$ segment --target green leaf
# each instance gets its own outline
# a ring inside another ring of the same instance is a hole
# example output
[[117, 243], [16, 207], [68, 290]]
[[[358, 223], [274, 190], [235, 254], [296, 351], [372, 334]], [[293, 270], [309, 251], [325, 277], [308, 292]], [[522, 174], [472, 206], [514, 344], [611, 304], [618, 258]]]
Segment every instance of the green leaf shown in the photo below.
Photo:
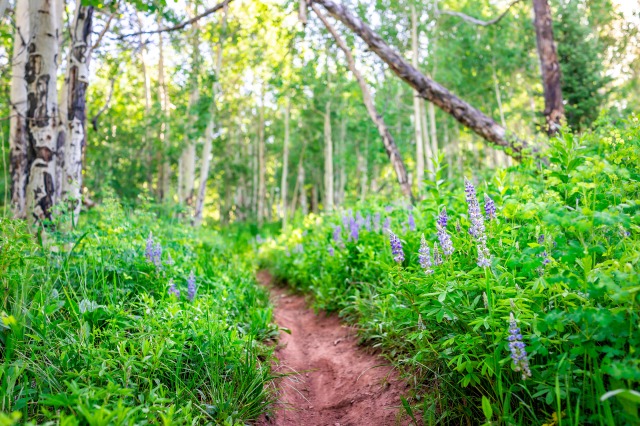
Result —
[[486, 420], [490, 421], [491, 420], [493, 415], [493, 411], [489, 400], [486, 396], [482, 395], [482, 409], [485, 416]]

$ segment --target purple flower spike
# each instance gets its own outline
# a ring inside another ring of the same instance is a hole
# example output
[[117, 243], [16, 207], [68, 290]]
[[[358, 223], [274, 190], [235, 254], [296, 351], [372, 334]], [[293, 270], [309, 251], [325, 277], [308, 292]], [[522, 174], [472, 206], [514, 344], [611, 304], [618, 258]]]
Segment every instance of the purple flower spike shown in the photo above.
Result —
[[445, 208], [442, 208], [442, 209], [437, 219], [437, 224], [440, 228], [444, 229], [447, 227], [448, 219], [447, 213]]
[[147, 259], [149, 262], [153, 262], [153, 253], [154, 243], [152, 233], [151, 231], [146, 241], [145, 255]]
[[329, 245], [327, 250], [329, 255], [333, 257], [335, 254], [335, 250], [333, 246]]
[[390, 229], [388, 230], [392, 254], [394, 257], [394, 261], [400, 264], [404, 261], [405, 258], [401, 241]]
[[443, 263], [443, 259], [438, 247], [438, 245], [435, 241], [434, 243], [434, 256], [433, 254], [434, 260], [434, 264], [437, 266], [441, 265]]
[[408, 221], [407, 219], [408, 226], [410, 230], [412, 232], [416, 230], [416, 226], [413, 214], [411, 213], [413, 212], [409, 212], [408, 215]]
[[509, 342], [509, 347], [513, 364], [514, 370], [522, 373], [522, 380], [526, 380], [529, 377], [531, 377], [531, 373], [527, 356], [526, 347], [523, 341], [523, 337], [512, 312], [510, 314], [510, 324], [508, 340]]
[[189, 301], [193, 301], [196, 295], [197, 288], [196, 285], [196, 281], [195, 276], [193, 271], [191, 271], [189, 276], [187, 279], [187, 294]]
[[383, 226], [383, 231], [389, 231], [391, 227], [391, 225], [389, 217], [386, 217]]
[[381, 216], [379, 212], [376, 212], [373, 219], [373, 226], [374, 230], [376, 233], [380, 231], [380, 226]]
[[180, 292], [174, 284], [172, 279], [170, 279], [169, 284], [168, 294], [171, 295], [175, 296], [177, 298], [181, 297], [180, 296]]
[[465, 187], [466, 199], [468, 206], [468, 212], [471, 225], [469, 232], [473, 237], [478, 238], [485, 234], [484, 217], [481, 212], [479, 204], [476, 195], [476, 191], [474, 185], [469, 180], [465, 178]]
[[427, 275], [433, 273], [430, 249], [425, 239], [424, 234], [421, 234], [421, 242], [419, 252], [419, 262], [421, 267]]
[[487, 220], [491, 220], [496, 218], [496, 209], [495, 202], [486, 194], [484, 194], [484, 203], [485, 213], [487, 217]]
[[335, 226], [332, 235], [333, 241], [337, 244], [341, 244], [342, 242], [341, 236], [342, 228], [338, 225], [339, 226]]
[[352, 241], [357, 242], [359, 237], [359, 225], [357, 219], [351, 218], [349, 223], [350, 231], [349, 240]]

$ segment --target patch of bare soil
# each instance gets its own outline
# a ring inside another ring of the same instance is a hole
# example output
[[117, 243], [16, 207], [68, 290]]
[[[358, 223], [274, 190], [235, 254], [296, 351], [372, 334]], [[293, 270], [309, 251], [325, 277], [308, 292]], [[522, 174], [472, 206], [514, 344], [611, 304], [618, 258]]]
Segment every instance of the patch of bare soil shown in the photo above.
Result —
[[317, 315], [307, 306], [303, 296], [292, 294], [289, 290], [274, 286], [269, 272], [262, 270], [257, 275], [259, 282], [270, 289], [275, 309], [275, 319], [278, 325], [291, 330], [291, 335], [282, 331], [276, 353], [279, 362], [274, 366], [275, 373], [290, 374], [278, 380], [279, 397], [273, 417], [259, 421], [258, 425], [301, 426], [317, 426], [385, 425], [408, 424], [406, 417], [401, 421], [401, 403], [400, 396], [406, 385], [397, 376], [387, 361], [358, 347], [356, 334], [354, 330], [340, 323], [338, 316]]

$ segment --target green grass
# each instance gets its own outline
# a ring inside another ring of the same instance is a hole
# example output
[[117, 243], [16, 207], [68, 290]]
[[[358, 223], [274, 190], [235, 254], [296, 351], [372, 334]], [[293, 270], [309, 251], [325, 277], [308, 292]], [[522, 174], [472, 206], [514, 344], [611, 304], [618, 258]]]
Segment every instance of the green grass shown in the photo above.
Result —
[[[209, 231], [195, 231], [185, 226], [158, 218], [147, 210], [126, 213], [112, 200], [91, 215], [81, 229], [72, 235], [51, 237], [53, 248], [44, 251], [31, 240], [23, 223], [4, 219], [0, 221], [0, 280], [3, 290], [0, 342], [0, 411], [8, 414], [0, 419], [0, 425], [16, 422], [104, 425], [121, 424], [243, 424], [269, 409], [272, 398], [269, 348], [262, 343], [275, 335], [267, 293], [256, 285], [251, 264], [241, 256], [233, 253], [221, 236]], [[145, 241], [151, 231], [155, 242], [163, 246], [162, 266], [158, 268], [145, 257]], [[186, 279], [192, 270], [196, 278], [197, 294], [193, 301], [188, 300]], [[168, 293], [170, 279], [182, 293], [180, 299]]]
[[[414, 389], [413, 397], [404, 404], [415, 415], [421, 411], [425, 424], [476, 424], [484, 420], [487, 424], [550, 425], [614, 425], [639, 423], [640, 387], [640, 122], [635, 117], [615, 125], [602, 118], [592, 132], [579, 137], [568, 134], [553, 141], [546, 153], [550, 163], [525, 163], [505, 171], [477, 176], [477, 192], [481, 207], [485, 193], [494, 199], [498, 207], [498, 218], [486, 222], [487, 245], [492, 257], [490, 267], [478, 267], [477, 242], [468, 232], [470, 224], [462, 176], [448, 182], [441, 171], [427, 184], [428, 196], [411, 211], [417, 224], [416, 231], [409, 230], [407, 207], [398, 202], [389, 212], [389, 200], [376, 200], [330, 216], [309, 216], [285, 235], [267, 240], [260, 248], [261, 263], [291, 285], [314, 294], [316, 307], [337, 312], [348, 321], [357, 324], [363, 341], [383, 349], [384, 353], [407, 373]], [[432, 249], [437, 238], [435, 219], [443, 207], [450, 217], [447, 229], [456, 251], [428, 275], [421, 269], [417, 258], [422, 232]], [[521, 372], [515, 371], [509, 348], [509, 319], [512, 312], [526, 344], [532, 376], [523, 380]], [[406, 259], [400, 265], [393, 261], [387, 234], [374, 225], [376, 213], [402, 240]], [[358, 241], [349, 240], [350, 217], [360, 222]], [[341, 226], [339, 241], [332, 239], [336, 226]]]

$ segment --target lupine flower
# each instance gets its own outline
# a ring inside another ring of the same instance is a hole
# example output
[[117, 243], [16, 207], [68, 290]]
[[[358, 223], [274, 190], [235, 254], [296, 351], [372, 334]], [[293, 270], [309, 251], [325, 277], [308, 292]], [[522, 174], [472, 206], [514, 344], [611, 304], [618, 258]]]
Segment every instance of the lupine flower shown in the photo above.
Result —
[[335, 226], [333, 231], [332, 236], [333, 241], [337, 244], [341, 244], [342, 242], [341, 236], [342, 228], [338, 225], [336, 226]]
[[189, 276], [187, 279], [187, 294], [189, 301], [193, 301], [196, 295], [197, 288], [196, 285], [196, 281], [195, 276], [193, 271], [191, 271]]
[[439, 250], [437, 242], [434, 242], [434, 256], [433, 254], [434, 260], [434, 264], [437, 266], [441, 265], [443, 263], [443, 259], [441, 254]]
[[391, 248], [394, 259], [397, 263], [402, 263], [405, 259], [401, 241], [390, 229], [388, 231], [389, 235]]
[[385, 206], [385, 210], [388, 214], [389, 213], [393, 211], [393, 206], [389, 205]]
[[149, 262], [153, 262], [153, 253], [154, 243], [152, 233], [151, 231], [146, 241], [146, 245], [145, 254], [146, 257]]
[[359, 226], [357, 220], [353, 218], [351, 218], [349, 223], [350, 231], [349, 240], [352, 241], [357, 242], [359, 237]]
[[411, 210], [408, 214], [408, 216], [407, 223], [409, 228], [412, 232], [416, 230], [416, 226], [414, 218], [412, 213]]
[[376, 212], [373, 218], [373, 228], [376, 233], [380, 231], [380, 226], [381, 216], [379, 212]]
[[468, 212], [471, 225], [469, 232], [473, 237], [478, 238], [485, 234], [484, 217], [480, 211], [480, 207], [476, 195], [476, 191], [474, 185], [469, 180], [465, 178], [465, 187], [466, 199], [468, 206]]
[[543, 244], [545, 240], [545, 236], [546, 235], [543, 234], [539, 235], [537, 240], [538, 244]]
[[171, 255], [170, 254], [169, 252], [167, 255], [167, 262], [166, 260], [167, 265], [171, 266], [172, 265], [175, 263]]
[[358, 226], [359, 227], [360, 227], [364, 226], [365, 220], [360, 211], [358, 211], [356, 215], [356, 222]]
[[510, 321], [509, 336], [508, 338], [514, 370], [522, 373], [522, 380], [526, 380], [531, 374], [526, 349], [520, 329], [517, 325], [514, 315], [510, 312]]
[[422, 233], [421, 238], [420, 248], [418, 252], [419, 256], [418, 255], [420, 265], [426, 274], [430, 274], [433, 273], [430, 249], [423, 234]]
[[173, 282], [173, 279], [170, 279], [169, 284], [168, 294], [175, 296], [177, 298], [181, 297], [180, 296], [180, 292], [177, 288]]
[[456, 231], [459, 235], [462, 231], [461, 226], [459, 221], [460, 220], [456, 221]]
[[391, 225], [389, 217], [386, 217], [383, 226], [383, 230], [385, 231], [389, 231], [391, 227]]
[[437, 225], [444, 229], [447, 227], [448, 219], [447, 213], [445, 208], [442, 208], [442, 209], [437, 219]]
[[491, 220], [496, 218], [496, 208], [495, 203], [485, 192], [484, 197], [484, 203], [485, 213], [487, 217], [487, 220]]
[[371, 230], [371, 216], [372, 215], [368, 214], [365, 219], [364, 225], [366, 230], [370, 232]]
[[486, 245], [486, 241], [479, 241], [477, 245], [477, 253], [478, 257], [477, 264], [481, 268], [490, 266], [490, 254]]
[[343, 228], [347, 229], [349, 225], [350, 219], [349, 215], [345, 212], [342, 216], [342, 220]]
[[160, 243], [158, 243], [153, 246], [152, 253], [152, 261], [156, 267], [158, 269], [162, 267], [162, 260], [161, 262], [163, 248]]
[[333, 246], [331, 245], [329, 245], [327, 250], [329, 255], [333, 257], [335, 254], [335, 250]]
[[545, 266], [547, 265], [551, 262], [550, 260], [547, 252], [545, 250], [541, 255], [541, 256], [543, 259], [542, 263], [544, 267]]
[[[450, 256], [454, 251], [451, 239], [445, 228], [440, 226], [438, 221], [436, 224], [437, 232], [437, 236], [441, 247], [445, 256]], [[445, 222], [446, 224], [446, 219]]]

